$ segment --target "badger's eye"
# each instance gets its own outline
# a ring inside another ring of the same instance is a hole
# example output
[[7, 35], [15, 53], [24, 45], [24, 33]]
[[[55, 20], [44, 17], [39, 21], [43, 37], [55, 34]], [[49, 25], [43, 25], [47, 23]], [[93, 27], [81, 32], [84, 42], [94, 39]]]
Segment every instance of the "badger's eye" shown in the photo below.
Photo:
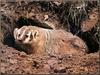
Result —
[[25, 35], [26, 39], [28, 36], [29, 35]]
[[19, 38], [21, 34], [18, 34], [18, 36]]

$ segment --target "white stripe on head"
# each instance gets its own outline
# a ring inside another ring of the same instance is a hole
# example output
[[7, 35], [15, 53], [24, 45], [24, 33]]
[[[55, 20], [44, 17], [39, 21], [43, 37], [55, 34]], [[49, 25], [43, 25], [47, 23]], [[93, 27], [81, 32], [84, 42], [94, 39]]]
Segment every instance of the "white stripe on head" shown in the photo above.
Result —
[[14, 31], [14, 38], [17, 39], [17, 36], [18, 28], [15, 28]]

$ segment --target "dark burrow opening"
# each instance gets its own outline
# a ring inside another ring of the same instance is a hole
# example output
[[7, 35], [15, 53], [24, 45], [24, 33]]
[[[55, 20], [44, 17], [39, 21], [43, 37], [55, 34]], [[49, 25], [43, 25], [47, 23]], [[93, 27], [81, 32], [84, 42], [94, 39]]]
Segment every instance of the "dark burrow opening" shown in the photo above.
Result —
[[[89, 52], [89, 53], [93, 52], [97, 52], [99, 49], [99, 44], [96, 39], [93, 38], [96, 38], [92, 35], [90, 34], [92, 33], [86, 32], [79, 32], [77, 35], [84, 40], [87, 46], [88, 46]], [[42, 22], [36, 22], [38, 21], [34, 22], [34, 21], [30, 19], [26, 19], [20, 18], [17, 22], [16, 20], [16, 24], [18, 28], [19, 28], [25, 25], [37, 25], [35, 26], [39, 25], [39, 27], [47, 28], [51, 29], [53, 29], [49, 27], [45, 27], [45, 24], [43, 27], [40, 23]], [[10, 32], [6, 34], [5, 33], [3, 42], [5, 45], [9, 45], [7, 46], [13, 47], [19, 50], [23, 50], [24, 49], [20, 48], [20, 46], [18, 47], [17, 45], [16, 47], [15, 41], [13, 36]], [[39, 24], [38, 25], [38, 23], [39, 23]], [[41, 26], [40, 27], [40, 25], [41, 25]]]

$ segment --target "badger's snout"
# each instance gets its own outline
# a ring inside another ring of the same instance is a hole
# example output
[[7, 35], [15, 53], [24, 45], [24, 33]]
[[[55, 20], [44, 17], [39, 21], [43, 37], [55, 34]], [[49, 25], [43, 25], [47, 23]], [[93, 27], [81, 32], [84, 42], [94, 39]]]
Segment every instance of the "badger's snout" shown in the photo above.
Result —
[[16, 29], [15, 27], [14, 31], [13, 35], [14, 33], [14, 38], [16, 42], [18, 42], [22, 43], [23, 39], [23, 36], [21, 34], [19, 29], [17, 27]]

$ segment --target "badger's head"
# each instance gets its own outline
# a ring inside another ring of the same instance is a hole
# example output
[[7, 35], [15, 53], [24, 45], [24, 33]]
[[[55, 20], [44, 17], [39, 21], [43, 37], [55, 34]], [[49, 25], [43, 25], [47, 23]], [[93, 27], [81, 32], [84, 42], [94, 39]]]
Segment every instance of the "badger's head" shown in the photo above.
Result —
[[35, 29], [30, 28], [32, 27], [26, 26], [24, 26], [18, 29], [19, 28], [16, 28], [14, 30], [14, 35], [15, 41], [20, 43], [23, 44], [32, 44], [32, 43], [37, 41], [38, 37], [39, 31]]

